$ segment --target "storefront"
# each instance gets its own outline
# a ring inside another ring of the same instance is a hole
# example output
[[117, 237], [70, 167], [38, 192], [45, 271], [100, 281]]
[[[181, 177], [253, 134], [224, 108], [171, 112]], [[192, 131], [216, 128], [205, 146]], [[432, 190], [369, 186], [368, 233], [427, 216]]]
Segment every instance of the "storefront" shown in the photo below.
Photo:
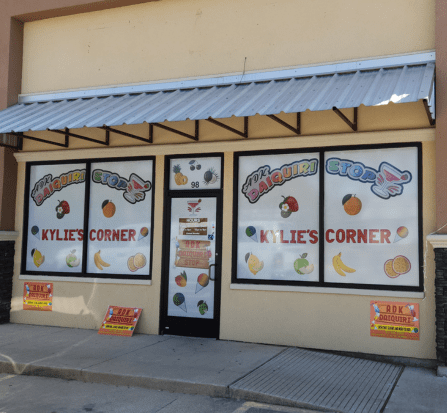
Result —
[[[19, 146], [15, 229], [20, 233], [16, 243], [11, 322], [98, 329], [108, 305], [143, 308], [137, 331], [146, 334], [173, 334], [429, 359], [435, 358], [435, 268], [432, 250], [425, 237], [435, 230], [435, 56], [430, 31], [432, 2], [424, 2], [424, 14], [413, 8], [385, 34], [376, 34], [378, 18], [384, 23], [383, 9], [370, 11], [365, 3], [356, 12], [362, 16], [354, 27], [380, 39], [374, 44], [357, 43], [349, 53], [309, 29], [298, 43], [306, 57], [290, 56], [288, 39], [295, 31], [285, 11], [303, 12], [315, 25], [322, 14], [314, 3], [303, 8], [286, 0], [251, 17], [251, 7], [230, 3], [224, 9], [216, 2], [163, 1], [25, 23], [22, 90], [18, 104], [0, 112], [0, 130]], [[52, 283], [52, 312], [23, 310], [23, 283], [33, 281]], [[226, 33], [225, 24], [234, 19], [236, 10], [249, 21], [286, 27], [286, 33], [263, 33], [254, 27], [235, 26], [235, 32], [217, 54], [213, 44]], [[350, 34], [338, 16], [328, 26], [345, 42]], [[245, 59], [233, 56], [242, 36], [249, 36]], [[418, 19], [420, 26], [401, 33], [406, 21]], [[401, 4], [388, 7], [394, 19], [403, 9]], [[158, 41], [149, 45], [140, 41], [156, 33]], [[164, 51], [155, 61], [148, 58], [155, 50]], [[117, 64], [117, 56], [133, 64]], [[237, 70], [239, 60], [244, 63], [244, 70]], [[379, 337], [381, 328], [390, 334]], [[176, 59], [184, 64], [172, 67]]]

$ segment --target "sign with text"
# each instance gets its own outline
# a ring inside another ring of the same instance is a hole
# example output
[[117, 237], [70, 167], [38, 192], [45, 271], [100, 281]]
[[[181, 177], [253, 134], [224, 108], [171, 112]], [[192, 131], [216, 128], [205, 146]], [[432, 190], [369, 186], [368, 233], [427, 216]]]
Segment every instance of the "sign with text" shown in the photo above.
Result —
[[370, 306], [370, 335], [374, 337], [380, 337], [413, 340], [419, 340], [420, 331], [419, 324], [420, 315], [419, 314], [419, 304], [415, 303], [389, 302], [375, 301], [371, 301]]
[[209, 259], [211, 255], [210, 250], [210, 241], [186, 240], [178, 240], [179, 245], [176, 251], [175, 267], [197, 268], [208, 269], [209, 267]]
[[142, 311], [142, 308], [131, 308], [125, 307], [109, 306], [100, 328], [97, 334], [131, 337], [133, 334]]
[[25, 282], [23, 292], [23, 310], [46, 311], [52, 311], [53, 283], [33, 282]]

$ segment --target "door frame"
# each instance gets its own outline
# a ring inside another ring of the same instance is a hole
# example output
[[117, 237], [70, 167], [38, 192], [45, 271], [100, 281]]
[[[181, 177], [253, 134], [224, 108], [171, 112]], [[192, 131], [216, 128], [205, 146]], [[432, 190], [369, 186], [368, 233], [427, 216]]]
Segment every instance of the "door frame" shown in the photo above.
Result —
[[[203, 153], [199, 154], [186, 154], [165, 156], [164, 179], [163, 222], [162, 256], [159, 319], [159, 335], [170, 334], [182, 336], [204, 337], [219, 339], [220, 331], [221, 297], [222, 257], [223, 204], [224, 160], [224, 153]], [[213, 319], [200, 319], [188, 317], [173, 317], [167, 315], [169, 283], [170, 255], [171, 223], [171, 207], [173, 198], [216, 198], [216, 217], [215, 258], [214, 315]], [[221, 161], [221, 189], [211, 189], [169, 190], [170, 167], [171, 159], [186, 158], [197, 158], [220, 157]], [[192, 326], [198, 322], [206, 329], [206, 334], [196, 334], [202, 327]], [[174, 331], [165, 329], [167, 321], [175, 326]]]

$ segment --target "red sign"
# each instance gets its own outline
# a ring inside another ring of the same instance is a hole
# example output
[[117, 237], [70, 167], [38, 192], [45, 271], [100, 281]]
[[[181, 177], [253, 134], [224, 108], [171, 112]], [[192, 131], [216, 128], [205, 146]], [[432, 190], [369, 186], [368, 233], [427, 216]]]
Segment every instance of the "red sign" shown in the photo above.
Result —
[[34, 282], [25, 282], [23, 292], [23, 310], [46, 311], [52, 311], [53, 285], [52, 283]]
[[391, 302], [371, 301], [370, 308], [370, 336], [412, 340], [419, 340], [420, 331], [419, 322], [420, 317], [419, 310], [419, 306], [417, 303]]
[[128, 337], [132, 336], [142, 311], [142, 308], [129, 308], [125, 307], [109, 306], [98, 333], [104, 335], [124, 336]]

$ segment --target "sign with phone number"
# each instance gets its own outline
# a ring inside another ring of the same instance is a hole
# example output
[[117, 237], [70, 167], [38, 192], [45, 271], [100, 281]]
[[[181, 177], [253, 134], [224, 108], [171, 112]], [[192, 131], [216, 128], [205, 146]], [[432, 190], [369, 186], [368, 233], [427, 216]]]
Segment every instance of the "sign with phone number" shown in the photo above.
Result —
[[125, 307], [109, 306], [100, 328], [97, 334], [106, 335], [123, 336], [130, 337], [132, 336], [142, 311], [142, 308], [129, 308]]
[[23, 292], [23, 310], [46, 311], [52, 311], [53, 283], [33, 282], [25, 282]]

